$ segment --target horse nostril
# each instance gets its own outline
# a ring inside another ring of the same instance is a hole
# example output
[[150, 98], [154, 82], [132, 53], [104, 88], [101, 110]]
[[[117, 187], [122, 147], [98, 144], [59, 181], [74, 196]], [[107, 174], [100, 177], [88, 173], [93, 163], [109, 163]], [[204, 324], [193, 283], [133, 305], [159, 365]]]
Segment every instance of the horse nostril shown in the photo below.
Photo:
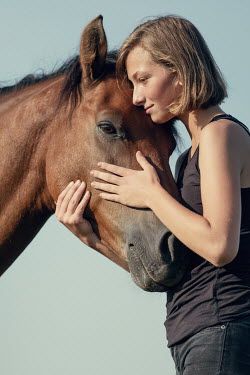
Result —
[[127, 245], [131, 248], [135, 246], [134, 245], [133, 243], [129, 243], [129, 245]]

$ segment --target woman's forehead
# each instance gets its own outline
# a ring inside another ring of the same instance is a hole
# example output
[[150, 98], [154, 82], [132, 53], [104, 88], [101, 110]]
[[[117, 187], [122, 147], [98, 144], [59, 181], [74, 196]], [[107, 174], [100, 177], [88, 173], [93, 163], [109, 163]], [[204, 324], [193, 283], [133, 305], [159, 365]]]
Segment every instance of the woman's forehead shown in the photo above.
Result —
[[140, 71], [143, 71], [151, 67], [155, 64], [152, 59], [149, 52], [148, 52], [144, 49], [141, 47], [136, 47], [130, 51], [127, 57], [126, 62], [126, 69], [129, 75], [130, 75], [132, 79], [136, 73]]

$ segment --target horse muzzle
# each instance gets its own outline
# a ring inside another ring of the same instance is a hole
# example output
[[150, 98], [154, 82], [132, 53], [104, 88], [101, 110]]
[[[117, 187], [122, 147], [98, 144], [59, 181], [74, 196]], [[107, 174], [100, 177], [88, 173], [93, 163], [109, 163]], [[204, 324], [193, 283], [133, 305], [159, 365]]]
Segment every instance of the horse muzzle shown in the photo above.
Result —
[[142, 235], [138, 232], [134, 232], [129, 236], [127, 244], [127, 251], [128, 263], [132, 279], [142, 290], [153, 292], [164, 292], [176, 285], [180, 282], [187, 268], [188, 263], [187, 258], [188, 248], [183, 244], [169, 231], [165, 228], [155, 235], [151, 232]]

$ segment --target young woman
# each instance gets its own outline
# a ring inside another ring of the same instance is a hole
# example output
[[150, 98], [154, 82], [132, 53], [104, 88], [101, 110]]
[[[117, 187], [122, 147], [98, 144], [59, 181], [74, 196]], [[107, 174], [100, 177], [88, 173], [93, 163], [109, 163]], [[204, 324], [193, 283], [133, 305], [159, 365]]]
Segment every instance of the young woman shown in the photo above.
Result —
[[[182, 281], [168, 292], [166, 328], [169, 346], [176, 366], [176, 373], [185, 375], [208, 374], [246, 375], [250, 373], [250, 271], [250, 134], [246, 126], [230, 115], [226, 114], [219, 106], [227, 95], [225, 82], [202, 36], [192, 23], [178, 16], [167, 16], [148, 21], [138, 26], [126, 40], [120, 50], [117, 66], [119, 73], [133, 85], [133, 104], [143, 107], [157, 127], [174, 117], [178, 118], [186, 128], [191, 138], [192, 146], [178, 158], [177, 164], [179, 172], [177, 182], [183, 201], [179, 202], [161, 187], [156, 171], [139, 151], [136, 155], [141, 170], [131, 172], [106, 163], [98, 164], [103, 171], [92, 171], [93, 175], [104, 182], [93, 182], [93, 187], [102, 191], [101, 198], [136, 207], [148, 207], [190, 250], [190, 268]], [[70, 185], [60, 194], [55, 215], [88, 245], [97, 240], [88, 223], [81, 218], [90, 196], [89, 191], [84, 194], [85, 184], [78, 182]], [[71, 217], [77, 218], [74, 228], [68, 224]], [[72, 196], [79, 206], [72, 208]]]

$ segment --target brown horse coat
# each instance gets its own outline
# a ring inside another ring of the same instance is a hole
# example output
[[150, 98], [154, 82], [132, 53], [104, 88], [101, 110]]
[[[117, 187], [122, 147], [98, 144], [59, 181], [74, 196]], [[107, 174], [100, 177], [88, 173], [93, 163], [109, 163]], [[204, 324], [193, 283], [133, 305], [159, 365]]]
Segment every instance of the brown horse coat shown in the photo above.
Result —
[[[14, 87], [0, 89], [0, 146], [2, 151], [0, 166], [0, 274], [4, 272], [22, 252], [54, 211], [55, 207], [54, 202], [62, 189], [72, 180], [80, 179], [85, 181], [91, 191], [89, 170], [96, 168], [97, 161], [104, 161], [138, 170], [135, 154], [140, 149], [156, 169], [163, 185], [173, 196], [178, 197], [178, 192], [169, 165], [169, 158], [176, 145], [172, 123], [157, 127], [141, 109], [132, 105], [131, 92], [128, 87], [118, 88], [115, 73], [114, 55], [107, 56], [107, 44], [101, 15], [84, 28], [81, 40], [80, 55], [59, 71], [46, 77], [34, 80], [30, 77]], [[153, 291], [163, 291], [180, 280], [185, 269], [185, 251], [179, 242], [162, 224], [150, 210], [138, 210], [99, 199], [98, 194], [93, 189], [91, 201], [86, 214], [98, 236], [110, 249], [105, 255], [125, 269], [129, 270], [135, 282], [143, 289]]]

